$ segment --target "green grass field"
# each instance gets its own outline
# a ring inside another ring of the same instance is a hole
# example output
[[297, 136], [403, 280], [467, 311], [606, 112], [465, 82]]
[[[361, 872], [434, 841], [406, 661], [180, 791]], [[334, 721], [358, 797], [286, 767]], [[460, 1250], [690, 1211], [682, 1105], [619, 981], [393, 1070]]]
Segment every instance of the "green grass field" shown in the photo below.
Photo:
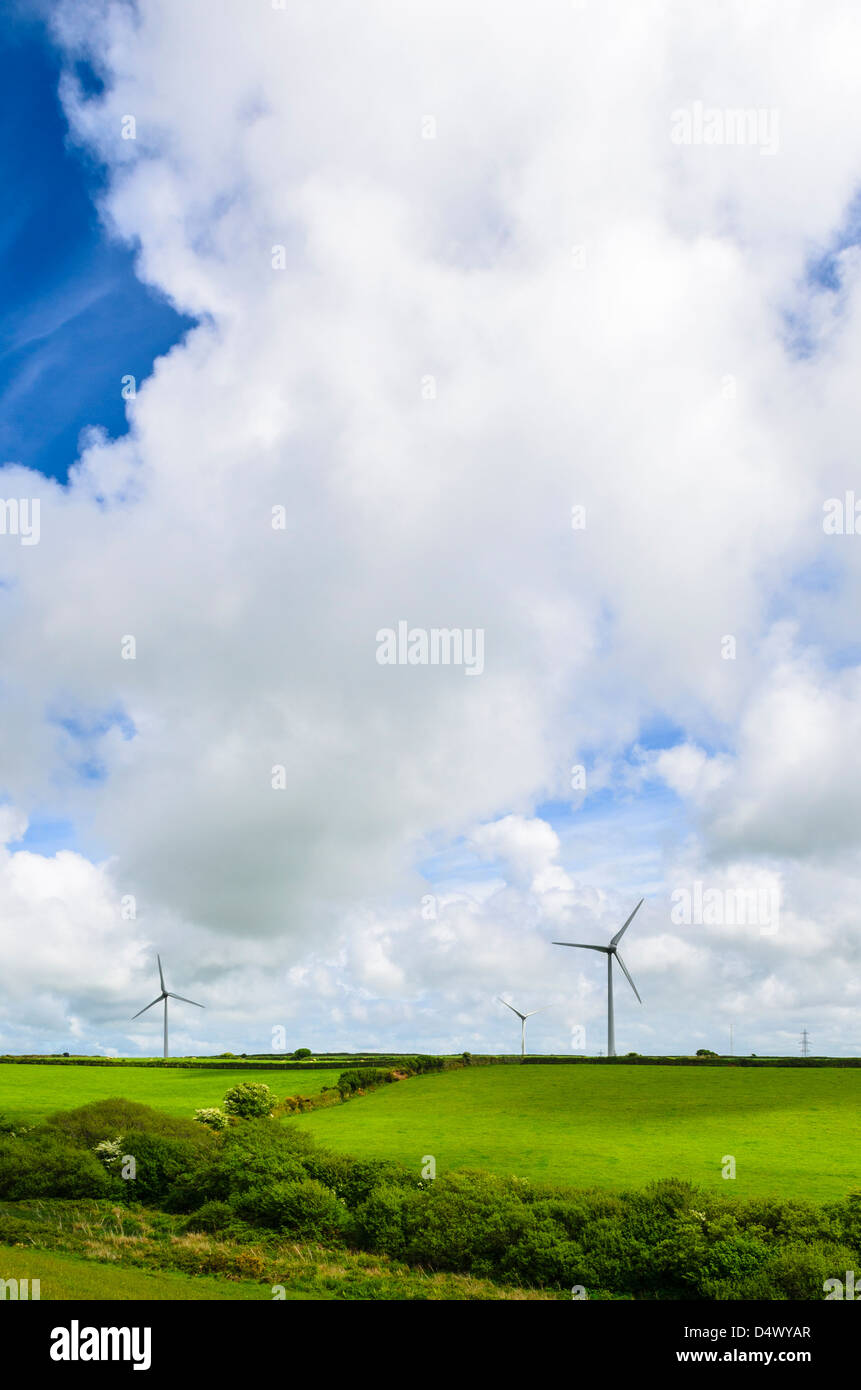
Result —
[[[204, 1276], [194, 1277], [169, 1271], [120, 1267], [42, 1249], [0, 1247], [0, 1279], [39, 1279], [41, 1301], [73, 1300], [152, 1301], [273, 1300], [270, 1287], [248, 1280], [227, 1280]], [[291, 1287], [285, 1291], [286, 1299], [318, 1298], [325, 1295], [303, 1293]]]
[[[792, 1195], [815, 1200], [839, 1197], [860, 1184], [856, 1155], [861, 1143], [861, 1072], [850, 1069], [611, 1067], [543, 1066], [486, 1066], [417, 1077], [288, 1121], [313, 1131], [321, 1145], [360, 1156], [396, 1158], [420, 1170], [424, 1155], [434, 1155], [438, 1173], [457, 1167], [476, 1167], [564, 1186], [622, 1188], [669, 1176], [683, 1177], [732, 1195]], [[250, 1077], [247, 1071], [0, 1065], [0, 1111], [15, 1121], [32, 1124], [52, 1112], [119, 1095], [188, 1118], [196, 1108], [220, 1103], [227, 1088]], [[342, 1068], [281, 1072], [266, 1079], [277, 1095], [313, 1095], [336, 1082]], [[736, 1159], [736, 1180], [724, 1181], [720, 1168], [726, 1154]]]
[[[861, 1144], [861, 1074], [856, 1070], [722, 1069], [578, 1066], [480, 1067], [420, 1077], [385, 1087], [331, 1109], [312, 1112], [288, 1121], [312, 1132], [321, 1145], [360, 1156], [395, 1158], [420, 1170], [424, 1155], [435, 1156], [438, 1175], [451, 1168], [474, 1167], [570, 1187], [598, 1186], [614, 1189], [641, 1185], [662, 1177], [681, 1177], [738, 1197], [770, 1194], [820, 1200], [845, 1196], [853, 1188], [861, 1189], [858, 1155]], [[736, 1158], [736, 1180], [723, 1180], [720, 1168], [725, 1154]]]
[[16, 1123], [33, 1124], [55, 1111], [71, 1109], [89, 1102], [119, 1096], [155, 1107], [173, 1115], [191, 1118], [196, 1108], [219, 1105], [228, 1089], [239, 1082], [262, 1081], [269, 1085], [279, 1099], [289, 1095], [312, 1096], [336, 1082], [343, 1068], [276, 1072], [272, 1075], [244, 1070], [150, 1069], [115, 1067], [25, 1065], [0, 1063], [0, 1112]]

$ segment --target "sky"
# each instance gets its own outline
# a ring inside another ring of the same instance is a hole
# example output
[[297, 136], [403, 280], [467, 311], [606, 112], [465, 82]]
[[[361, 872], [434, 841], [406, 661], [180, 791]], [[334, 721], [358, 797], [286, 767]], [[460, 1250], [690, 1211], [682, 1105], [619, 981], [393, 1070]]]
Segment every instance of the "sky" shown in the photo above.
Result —
[[0, 48], [5, 125], [0, 386], [0, 933], [0, 1050], [150, 1055], [160, 1047], [158, 1011], [130, 1020], [156, 994], [158, 951], [171, 989], [206, 1005], [171, 1012], [174, 1051], [516, 1051], [520, 1026], [498, 998], [528, 1011], [531, 1050], [594, 1055], [607, 1048], [604, 958], [553, 942], [606, 943], [643, 898], [622, 946], [643, 1004], [616, 973], [617, 1051], [728, 1051], [797, 1055], [804, 1027], [817, 1054], [861, 1055], [859, 916], [861, 795], [861, 526], [857, 383], [861, 369], [861, 133], [854, 112], [861, 13], [847, 0], [681, 7], [664, 0], [517, 4], [514, 0], [292, 1], [26, 0], [4, 11]]
[[[105, 187], [104, 168], [68, 146], [68, 125], [57, 93], [64, 62], [34, 10], [22, 8], [0, 27], [0, 118], [4, 132], [0, 169], [4, 187], [11, 192], [0, 225], [0, 295], [4, 321], [0, 362], [0, 455], [65, 481], [76, 456], [80, 432], [98, 427], [114, 438], [127, 430], [121, 379], [124, 374], [149, 376], [154, 358], [166, 352], [194, 322], [176, 311], [156, 286], [147, 286], [134, 274], [134, 248], [105, 237], [95, 205]], [[97, 92], [99, 83], [83, 59], [74, 65], [75, 76]]]

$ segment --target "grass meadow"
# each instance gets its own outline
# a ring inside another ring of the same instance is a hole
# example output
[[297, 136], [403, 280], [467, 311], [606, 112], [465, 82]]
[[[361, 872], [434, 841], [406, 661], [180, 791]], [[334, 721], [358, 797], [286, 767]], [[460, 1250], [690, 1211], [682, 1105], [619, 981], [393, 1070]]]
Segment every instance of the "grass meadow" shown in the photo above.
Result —
[[[40, 1301], [96, 1300], [101, 1301], [216, 1301], [272, 1300], [271, 1289], [250, 1280], [227, 1281], [213, 1277], [195, 1277], [170, 1271], [122, 1267], [43, 1249], [0, 1247], [0, 1279], [40, 1279]], [[291, 1289], [285, 1291], [285, 1299], [318, 1298], [317, 1292], [304, 1294]]]
[[195, 1109], [220, 1105], [226, 1091], [240, 1082], [264, 1081], [281, 1098], [288, 1095], [314, 1096], [337, 1081], [343, 1067], [263, 1073], [246, 1069], [224, 1070], [154, 1068], [30, 1065], [0, 1064], [0, 1111], [13, 1121], [33, 1125], [52, 1112], [74, 1108], [92, 1101], [121, 1097], [152, 1106], [174, 1116], [192, 1117]]
[[[312, 1132], [322, 1146], [362, 1157], [396, 1159], [419, 1170], [425, 1155], [434, 1155], [438, 1174], [465, 1166], [575, 1188], [595, 1186], [618, 1190], [667, 1177], [683, 1178], [732, 1196], [794, 1196], [816, 1201], [842, 1197], [861, 1184], [857, 1160], [861, 1142], [861, 1070], [850, 1069], [611, 1067], [541, 1066], [472, 1068], [423, 1076], [375, 1091], [341, 1106], [312, 1112], [288, 1121]], [[727, 1154], [736, 1160], [736, 1180], [722, 1179], [722, 1162]]]

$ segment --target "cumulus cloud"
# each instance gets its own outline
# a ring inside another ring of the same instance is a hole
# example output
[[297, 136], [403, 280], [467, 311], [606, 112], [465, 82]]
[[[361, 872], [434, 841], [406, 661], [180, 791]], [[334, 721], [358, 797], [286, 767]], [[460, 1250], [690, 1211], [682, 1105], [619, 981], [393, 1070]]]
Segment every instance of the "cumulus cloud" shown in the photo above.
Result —
[[[78, 1], [56, 7], [55, 34], [68, 62], [62, 92], [74, 139], [106, 169], [105, 226], [138, 247], [139, 274], [200, 323], [140, 384], [123, 440], [91, 434], [65, 488], [10, 462], [2, 495], [42, 498], [41, 544], [2, 546], [5, 676], [0, 737], [6, 795], [26, 812], [45, 807], [75, 825], [73, 862], [38, 872], [59, 902], [135, 893], [147, 927], [104, 988], [125, 988], [125, 971], [165, 935], [197, 973], [224, 1025], [259, 1038], [285, 1018], [334, 1045], [454, 1045], [452, 1004], [488, 1046], [504, 1041], [489, 1000], [512, 980], [561, 990], [559, 1018], [602, 1003], [585, 966], [561, 965], [545, 942], [560, 923], [588, 920], [602, 932], [630, 910], [616, 882], [639, 874], [635, 847], [608, 863], [600, 837], [619, 836], [631, 800], [665, 784], [689, 817], [658, 849], [664, 860], [637, 928], [655, 1011], [643, 1029], [665, 1045], [742, 998], [759, 1046], [806, 998], [762, 984], [795, 968], [788, 945], [776, 965], [755, 946], [730, 997], [714, 945], [676, 956], [658, 949], [681, 853], [693, 872], [764, 858], [790, 894], [802, 891], [794, 859], [833, 851], [847, 880], [855, 874], [857, 671], [840, 623], [856, 610], [859, 568], [851, 537], [823, 534], [822, 502], [853, 484], [859, 305], [850, 216], [861, 163], [861, 131], [851, 115], [861, 17], [847, 4], [724, 6], [719, 17], [658, 2], [630, 7], [596, 6], [438, 3], [250, 6], [242, 0]], [[484, 632], [485, 672], [472, 680], [455, 666], [379, 666], [375, 634], [398, 623]], [[780, 110], [780, 150], [672, 143], [672, 112], [692, 103]], [[458, 874], [493, 891], [441, 899], [434, 919], [421, 916], [427, 858], [462, 851]], [[22, 991], [53, 987], [92, 1026], [92, 1000], [75, 974], [46, 981], [34, 945], [21, 947]], [[677, 732], [649, 754], [640, 785], [612, 772], [655, 722]], [[538, 808], [575, 804], [600, 852], [582, 860], [586, 839]], [[72, 62], [85, 56], [105, 79], [99, 96], [78, 88]], [[674, 1014], [691, 982], [707, 983], [709, 1004]], [[569, 773], [579, 763], [596, 772], [582, 807]], [[541, 1022], [547, 1044], [566, 1045], [568, 1024]], [[208, 1013], [197, 1036], [221, 1036]]]

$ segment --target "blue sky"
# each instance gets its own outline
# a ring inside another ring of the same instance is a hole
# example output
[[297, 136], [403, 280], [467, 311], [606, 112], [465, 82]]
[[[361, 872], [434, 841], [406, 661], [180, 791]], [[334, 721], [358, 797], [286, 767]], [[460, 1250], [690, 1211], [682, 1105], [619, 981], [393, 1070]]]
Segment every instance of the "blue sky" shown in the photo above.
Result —
[[[103, 177], [95, 164], [71, 145], [57, 95], [61, 60], [41, 21], [23, 8], [11, 13], [6, 6], [0, 21], [0, 118], [5, 135], [0, 152], [0, 174], [4, 195], [0, 226], [0, 295], [4, 309], [0, 345], [0, 460], [20, 463], [63, 481], [75, 458], [81, 429], [99, 425], [113, 438], [127, 431], [120, 379], [130, 373], [139, 381], [149, 374], [154, 358], [168, 350], [192, 323], [175, 312], [164, 297], [142, 285], [134, 273], [134, 252], [108, 239], [96, 208]], [[90, 90], [98, 89], [91, 72], [77, 69]]]
[[[0, 178], [6, 193], [0, 218], [0, 301], [4, 307], [0, 343], [0, 463], [20, 463], [63, 482], [76, 458], [81, 430], [96, 426], [115, 439], [128, 431], [120, 378], [130, 372], [139, 383], [151, 372], [153, 361], [179, 340], [193, 321], [176, 313], [163, 295], [143, 285], [135, 273], [135, 252], [110, 238], [97, 212], [105, 176], [96, 163], [70, 141], [58, 94], [62, 59], [35, 7], [25, 4], [0, 14], [0, 120], [6, 137], [0, 146]], [[104, 852], [104, 845], [93, 846], [85, 830], [47, 808], [32, 808], [29, 826], [19, 846], [48, 855], [70, 846]], [[73, 739], [92, 744], [70, 768], [85, 783], [105, 775], [96, 750], [98, 729], [83, 730], [67, 721], [64, 727]], [[100, 90], [92, 70], [80, 64], [75, 72], [89, 92]]]

